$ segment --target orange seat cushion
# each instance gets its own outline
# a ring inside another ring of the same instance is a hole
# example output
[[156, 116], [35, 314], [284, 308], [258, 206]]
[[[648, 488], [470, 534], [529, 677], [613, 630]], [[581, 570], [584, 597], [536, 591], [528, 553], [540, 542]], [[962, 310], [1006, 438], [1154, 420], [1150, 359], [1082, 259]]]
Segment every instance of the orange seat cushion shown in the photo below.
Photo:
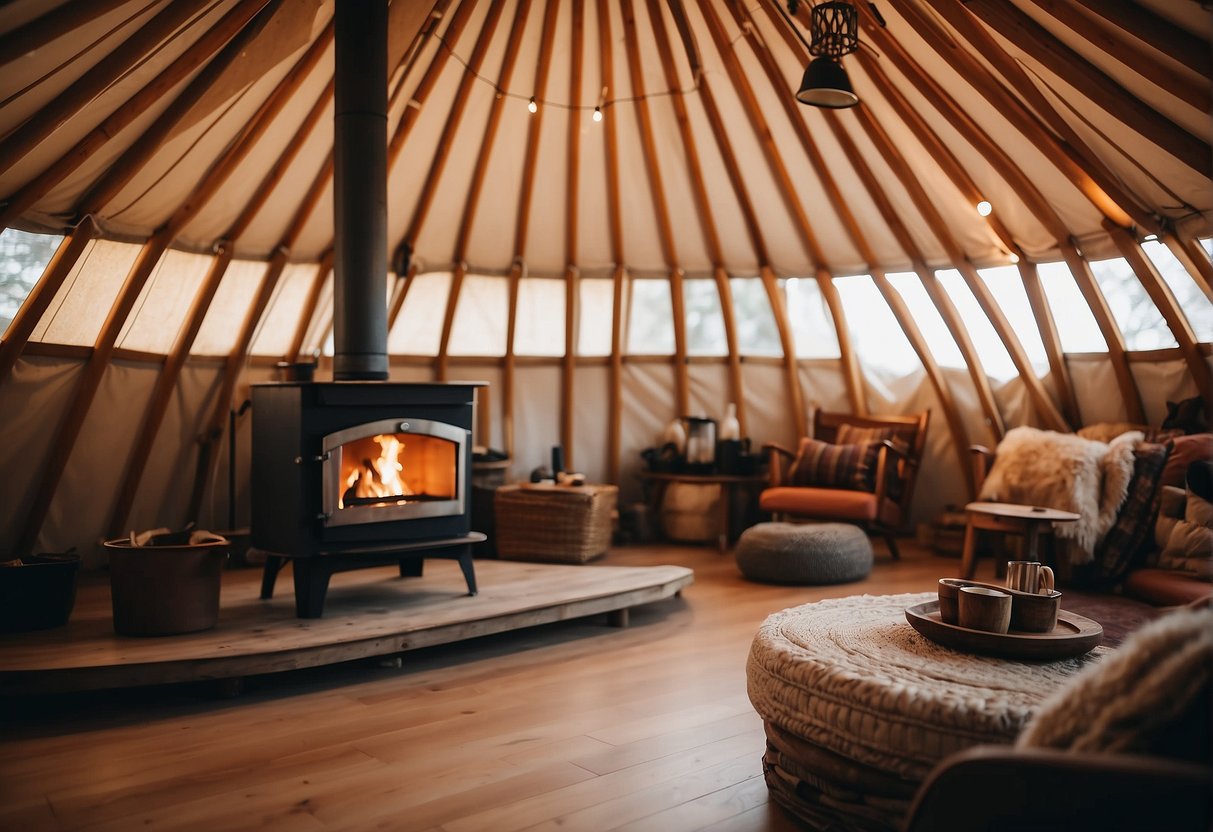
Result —
[[781, 513], [803, 517], [870, 522], [878, 520], [883, 523], [894, 524], [898, 522], [898, 505], [886, 498], [878, 509], [876, 494], [872, 493], [840, 489], [787, 487], [777, 487], [764, 490], [760, 497], [760, 509], [766, 512]]

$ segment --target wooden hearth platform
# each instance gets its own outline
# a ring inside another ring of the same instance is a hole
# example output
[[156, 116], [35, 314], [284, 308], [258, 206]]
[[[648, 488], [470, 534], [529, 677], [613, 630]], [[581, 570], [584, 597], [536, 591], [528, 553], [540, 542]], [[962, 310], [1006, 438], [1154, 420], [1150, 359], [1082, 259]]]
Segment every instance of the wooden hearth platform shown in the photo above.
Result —
[[290, 592], [269, 600], [259, 599], [260, 572], [246, 569], [224, 572], [218, 625], [212, 630], [186, 635], [146, 638], [119, 636], [113, 630], [107, 579], [82, 579], [74, 611], [66, 626], [46, 631], [0, 635], [0, 695], [74, 691], [205, 680], [238, 680], [243, 677], [385, 655], [605, 612], [614, 624], [626, 623], [627, 608], [672, 597], [693, 581], [692, 570], [677, 566], [577, 566], [477, 560], [480, 594], [470, 598], [458, 565], [450, 561], [426, 561], [424, 577], [400, 577], [395, 566], [345, 573], [333, 579], [322, 619], [297, 619]]

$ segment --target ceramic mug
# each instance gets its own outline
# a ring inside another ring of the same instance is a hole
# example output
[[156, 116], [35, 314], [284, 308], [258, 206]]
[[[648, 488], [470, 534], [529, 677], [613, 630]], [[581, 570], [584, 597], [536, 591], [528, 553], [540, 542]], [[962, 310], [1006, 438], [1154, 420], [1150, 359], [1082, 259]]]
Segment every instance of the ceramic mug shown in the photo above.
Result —
[[1050, 594], [1054, 588], [1054, 574], [1051, 568], [1035, 561], [1008, 561], [1005, 586], [1010, 589], [1035, 594]]

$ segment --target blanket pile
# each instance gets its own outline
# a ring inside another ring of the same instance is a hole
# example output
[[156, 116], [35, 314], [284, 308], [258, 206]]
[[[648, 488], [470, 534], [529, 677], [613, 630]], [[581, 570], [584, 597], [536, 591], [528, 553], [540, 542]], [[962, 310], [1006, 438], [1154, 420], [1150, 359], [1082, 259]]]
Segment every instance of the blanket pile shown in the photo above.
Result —
[[998, 446], [994, 464], [981, 489], [979, 500], [1042, 506], [1076, 513], [1081, 516], [1078, 522], [1058, 524], [1054, 531], [1057, 537], [1070, 541], [1070, 562], [1076, 564], [1091, 563], [1098, 543], [1113, 525], [1125, 499], [1134, 468], [1134, 445], [1144, 437], [1141, 432], [1126, 433], [1107, 443], [1082, 438], [1076, 435], [1019, 426], [1008, 432]]

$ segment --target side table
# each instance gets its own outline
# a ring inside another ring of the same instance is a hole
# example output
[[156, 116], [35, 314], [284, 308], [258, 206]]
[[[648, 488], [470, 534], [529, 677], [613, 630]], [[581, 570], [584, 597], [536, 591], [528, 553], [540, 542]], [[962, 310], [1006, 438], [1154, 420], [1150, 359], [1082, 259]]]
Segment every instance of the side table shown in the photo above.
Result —
[[[1023, 560], [1038, 561], [1039, 537], [1052, 534], [1054, 522], [1074, 522], [1080, 519], [1080, 514], [1048, 508], [1005, 503], [983, 502], [973, 502], [966, 505], [967, 521], [962, 557], [962, 576], [967, 579], [972, 578], [976, 568], [976, 543], [977, 531], [983, 530], [1022, 535], [1025, 540]], [[1068, 577], [1068, 564], [1059, 562], [1053, 565], [1059, 572], [1059, 578]]]
[[645, 483], [646, 500], [652, 517], [658, 518], [665, 492], [671, 482], [702, 485], [718, 485], [721, 489], [722, 508], [719, 514], [718, 537], [718, 548], [723, 552], [734, 542], [742, 530], [733, 521], [733, 509], [738, 491], [764, 487], [768, 482], [767, 472], [742, 475], [716, 474], [701, 474], [640, 471], [639, 476]]

